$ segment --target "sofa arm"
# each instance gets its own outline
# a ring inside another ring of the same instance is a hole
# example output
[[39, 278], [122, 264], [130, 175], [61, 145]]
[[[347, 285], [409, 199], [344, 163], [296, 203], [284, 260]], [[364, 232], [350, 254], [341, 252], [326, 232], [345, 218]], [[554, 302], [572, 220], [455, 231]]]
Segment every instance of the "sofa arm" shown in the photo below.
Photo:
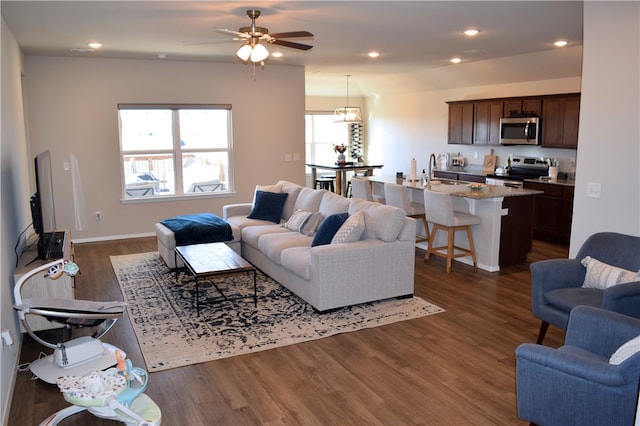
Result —
[[640, 334], [640, 319], [635, 318], [598, 308], [587, 306], [578, 306], [571, 311], [565, 340], [565, 344], [581, 348], [608, 358], [624, 343]]
[[603, 296], [602, 308], [637, 318], [640, 318], [640, 281], [633, 282], [616, 285], [605, 289]]
[[240, 203], [238, 204], [231, 204], [223, 206], [223, 218], [226, 219], [230, 217], [237, 216], [248, 216], [252, 210], [253, 204], [251, 203]]
[[586, 272], [586, 268], [577, 260], [573, 259], [551, 259], [537, 262], [530, 265], [531, 277], [532, 307], [535, 315], [537, 306], [542, 306], [546, 304], [544, 294], [551, 290], [566, 288], [577, 288], [582, 286]]
[[[320, 310], [326, 309], [326, 305], [336, 305], [328, 299], [351, 299], [356, 295], [362, 300], [379, 300], [383, 298], [411, 295], [414, 291], [415, 244], [405, 241], [384, 242], [380, 240], [362, 240], [356, 242], [341, 244], [331, 244], [318, 246], [310, 248], [311, 291], [318, 302], [319, 306], [314, 306]], [[375, 259], [386, 259], [382, 263]]]
[[[608, 386], [623, 386], [626, 382], [625, 377], [618, 373], [619, 367], [597, 359], [584, 356], [579, 352], [560, 349], [529, 343], [524, 343], [517, 347], [515, 352], [518, 366], [518, 380], [524, 370], [536, 377], [538, 381], [543, 382], [547, 379], [552, 380], [559, 380], [558, 376], [564, 375]], [[528, 367], [523, 368], [526, 364]]]

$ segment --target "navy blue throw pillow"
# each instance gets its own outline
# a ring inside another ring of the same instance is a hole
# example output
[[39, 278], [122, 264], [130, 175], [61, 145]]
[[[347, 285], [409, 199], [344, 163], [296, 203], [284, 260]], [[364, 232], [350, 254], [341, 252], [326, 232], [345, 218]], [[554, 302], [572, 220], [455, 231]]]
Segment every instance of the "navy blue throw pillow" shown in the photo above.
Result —
[[347, 219], [349, 214], [345, 212], [346, 213], [333, 214], [324, 219], [317, 231], [311, 244], [312, 247], [322, 245], [330, 244], [333, 238], [336, 233]]
[[270, 221], [275, 223], [279, 223], [281, 219], [282, 213], [288, 194], [289, 193], [277, 193], [257, 190], [256, 192], [254, 206], [247, 218], [265, 220]]

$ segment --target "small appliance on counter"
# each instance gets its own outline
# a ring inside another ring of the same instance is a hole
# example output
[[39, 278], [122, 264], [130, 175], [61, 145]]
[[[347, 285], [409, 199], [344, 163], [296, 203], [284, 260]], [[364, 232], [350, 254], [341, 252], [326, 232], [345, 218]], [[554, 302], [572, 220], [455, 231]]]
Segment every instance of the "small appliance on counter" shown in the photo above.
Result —
[[445, 171], [449, 169], [450, 165], [450, 157], [449, 153], [441, 153], [437, 155], [436, 163], [437, 169], [440, 170]]
[[465, 166], [465, 157], [460, 155], [460, 152], [456, 155], [452, 156], [451, 161], [451, 167], [457, 167], [461, 168]]

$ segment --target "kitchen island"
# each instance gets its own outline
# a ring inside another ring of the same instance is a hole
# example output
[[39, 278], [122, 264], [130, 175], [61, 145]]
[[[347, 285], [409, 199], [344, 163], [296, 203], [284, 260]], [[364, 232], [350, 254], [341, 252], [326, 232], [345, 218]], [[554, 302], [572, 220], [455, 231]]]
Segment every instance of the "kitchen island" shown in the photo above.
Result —
[[[393, 177], [371, 176], [366, 178], [374, 185], [382, 187], [385, 182], [400, 183], [409, 188], [411, 202], [424, 203], [423, 191], [425, 187], [437, 191], [446, 192], [451, 195], [454, 209], [473, 214], [481, 218], [481, 223], [472, 227], [478, 268], [491, 272], [499, 271], [503, 267], [525, 262], [532, 247], [534, 196], [542, 193], [541, 191], [490, 185], [484, 185], [482, 189], [470, 189], [467, 182], [442, 180], [435, 180], [426, 185], [419, 182], [411, 182]], [[457, 245], [469, 247], [466, 234], [460, 233], [456, 237]], [[443, 232], [436, 239], [436, 245], [444, 244], [446, 240]], [[464, 263], [472, 264], [470, 256], [455, 259]], [[426, 243], [421, 243], [416, 246], [426, 249]], [[382, 188], [377, 188], [377, 192], [383, 192]]]

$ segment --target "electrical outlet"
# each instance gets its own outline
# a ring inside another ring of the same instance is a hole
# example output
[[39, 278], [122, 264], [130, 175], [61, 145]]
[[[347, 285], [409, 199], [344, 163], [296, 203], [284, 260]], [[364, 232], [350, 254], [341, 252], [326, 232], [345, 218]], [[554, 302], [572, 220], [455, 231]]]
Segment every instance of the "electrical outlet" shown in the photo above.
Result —
[[588, 183], [587, 184], [587, 197], [594, 198], [601, 198], [601, 183], [598, 183], [590, 182]]
[[97, 221], [101, 221], [102, 217], [101, 213], [100, 211], [96, 211], [95, 216], [95, 220]]

